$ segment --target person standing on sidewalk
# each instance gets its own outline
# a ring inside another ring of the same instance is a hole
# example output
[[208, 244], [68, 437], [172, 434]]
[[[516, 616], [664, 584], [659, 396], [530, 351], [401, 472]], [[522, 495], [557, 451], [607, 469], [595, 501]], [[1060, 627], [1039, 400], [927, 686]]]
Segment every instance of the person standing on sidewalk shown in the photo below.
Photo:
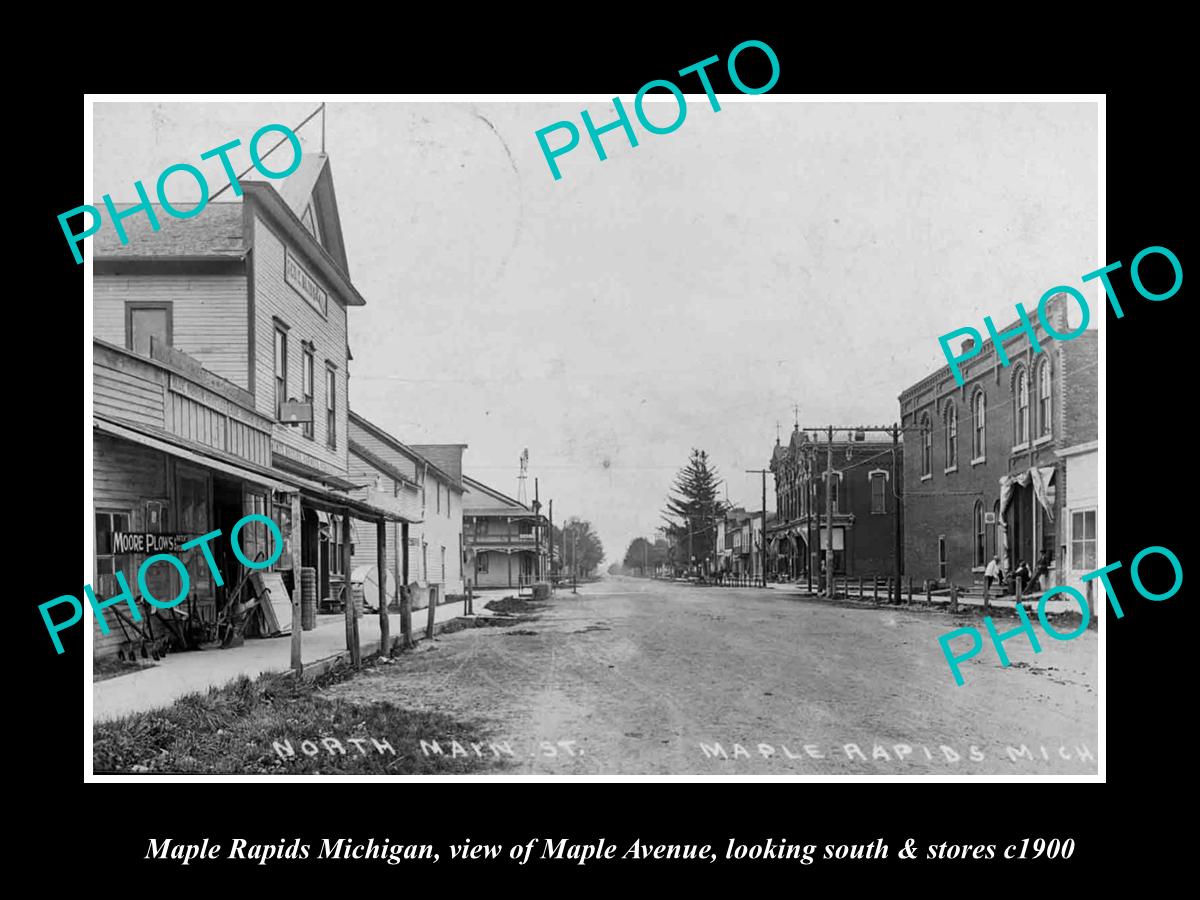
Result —
[[992, 583], [1001, 578], [1001, 569], [998, 555], [996, 555], [989, 561], [984, 573], [984, 586], [983, 601], [985, 610], [990, 608], [990, 592]]

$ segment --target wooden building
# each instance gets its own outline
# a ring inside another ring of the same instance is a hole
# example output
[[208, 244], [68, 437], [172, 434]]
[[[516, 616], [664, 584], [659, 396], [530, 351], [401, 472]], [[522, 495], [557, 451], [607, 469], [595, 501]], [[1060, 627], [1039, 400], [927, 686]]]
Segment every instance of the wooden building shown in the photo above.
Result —
[[[115, 572], [122, 571], [136, 593], [136, 572], [145, 554], [122, 553], [124, 533], [172, 535], [178, 544], [220, 527], [226, 537], [211, 543], [226, 585], [216, 586], [199, 547], [182, 553], [191, 581], [190, 605], [207, 618], [227, 600], [223, 593], [237, 581], [240, 565], [228, 550], [228, 530], [247, 512], [267, 514], [281, 527], [286, 547], [274, 566], [290, 591], [301, 566], [315, 569], [320, 597], [335, 593], [349, 575], [349, 530], [352, 515], [372, 521], [382, 536], [386, 523], [403, 519], [399, 504], [352, 496], [348, 448], [348, 309], [366, 303], [350, 281], [327, 156], [307, 157], [279, 192], [272, 184], [243, 181], [240, 199], [211, 203], [194, 219], [176, 219], [157, 208], [157, 232], [144, 209], [125, 208], [128, 243], [120, 244], [112, 228], [99, 231], [94, 242], [94, 460], [96, 562], [93, 584], [99, 598], [117, 594]], [[265, 525], [252, 525], [241, 536], [248, 557], [271, 554]], [[123, 637], [116, 629], [96, 644], [97, 657], [113, 651]], [[170, 567], [158, 566], [150, 582], [175, 578]], [[177, 593], [163, 583], [161, 597]]]
[[547, 539], [548, 531], [546, 518], [520, 502], [468, 476], [463, 476], [463, 531], [469, 572], [475, 587], [525, 587], [545, 577], [548, 550]]
[[[426, 598], [436, 603], [464, 593], [462, 499], [464, 491], [460, 466], [465, 444], [420, 445], [423, 452], [407, 445], [352, 410], [349, 417], [351, 474], [354, 481], [367, 486], [358, 495], [381, 502], [390, 499], [397, 501], [403, 520], [395, 525], [386, 550], [387, 571], [392, 572], [396, 585], [416, 583], [427, 593], [417, 598], [416, 609], [423, 605]], [[373, 529], [367, 528], [353, 546], [354, 568], [376, 566], [377, 542]]]

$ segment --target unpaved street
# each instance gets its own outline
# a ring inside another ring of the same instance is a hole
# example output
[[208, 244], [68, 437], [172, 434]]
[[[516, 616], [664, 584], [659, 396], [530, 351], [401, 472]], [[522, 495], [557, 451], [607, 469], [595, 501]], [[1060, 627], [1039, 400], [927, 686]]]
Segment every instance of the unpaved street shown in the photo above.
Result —
[[[1094, 629], [1067, 643], [1042, 638], [1042, 652], [1035, 655], [1024, 636], [1006, 643], [1013, 666], [1002, 669], [990, 645], [963, 666], [965, 686], [956, 687], [936, 638], [959, 624], [979, 624], [975, 617], [831, 605], [771, 590], [706, 588], [612, 577], [537, 606], [534, 615], [508, 627], [473, 628], [439, 637], [431, 645], [330, 689], [329, 695], [364, 702], [383, 700], [408, 708], [438, 710], [466, 720], [483, 720], [515, 772], [558, 774], [875, 774], [1094, 774], [1097, 769], [1097, 635]], [[447, 754], [454, 735], [430, 735]]]

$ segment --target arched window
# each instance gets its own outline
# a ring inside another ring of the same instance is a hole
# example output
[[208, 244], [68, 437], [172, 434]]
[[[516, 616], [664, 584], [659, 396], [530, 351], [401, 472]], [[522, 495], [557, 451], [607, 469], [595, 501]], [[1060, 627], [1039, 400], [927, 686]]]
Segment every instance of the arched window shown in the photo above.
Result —
[[986, 407], [986, 398], [983, 390], [978, 390], [973, 397], [972, 406], [972, 460], [984, 459], [986, 447], [985, 441]]
[[1052, 409], [1051, 370], [1049, 360], [1044, 360], [1038, 371], [1038, 437], [1048, 436], [1052, 434]]
[[922, 417], [921, 424], [921, 443], [922, 447], [921, 466], [921, 472], [922, 476], [930, 475], [932, 470], [932, 433], [929, 416], [926, 414]]
[[974, 506], [974, 532], [975, 536], [973, 558], [973, 565], [977, 567], [985, 565], [985, 533], [983, 504], [981, 500], [977, 500]]
[[842, 473], [834, 471], [832, 474], [829, 484], [831, 508], [835, 514], [841, 511], [841, 503], [840, 505], [841, 494], [840, 490], [842, 479]]
[[1028, 373], [1024, 368], [1020, 368], [1015, 374], [1013, 399], [1014, 407], [1014, 429], [1015, 445], [1023, 445], [1029, 441], [1029, 394]]
[[992, 523], [987, 525], [988, 541], [988, 559], [998, 555], [1000, 551], [997, 538], [1000, 514], [1000, 504], [998, 499], [993, 506], [992, 519]]
[[944, 415], [945, 433], [945, 451], [946, 469], [956, 468], [958, 459], [957, 454], [958, 439], [957, 414], [956, 405], [951, 401], [946, 407]]

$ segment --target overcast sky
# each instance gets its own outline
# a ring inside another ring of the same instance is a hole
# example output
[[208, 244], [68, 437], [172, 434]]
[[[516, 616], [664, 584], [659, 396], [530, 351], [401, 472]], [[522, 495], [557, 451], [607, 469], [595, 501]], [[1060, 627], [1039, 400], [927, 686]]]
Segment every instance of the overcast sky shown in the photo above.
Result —
[[[589, 110], [597, 126], [613, 119], [611, 103], [330, 103], [325, 132], [353, 281], [369, 305], [350, 309], [351, 406], [407, 443], [464, 442], [466, 472], [515, 496], [521, 448], [528, 447], [543, 498], [555, 500], [555, 519], [577, 514], [593, 521], [611, 561], [620, 561], [628, 541], [655, 528], [670, 482], [692, 447], [705, 448], [727, 482], [729, 500], [758, 508], [761, 483], [742, 470], [766, 466], [779, 422], [786, 440], [797, 403], [802, 424], [893, 422], [901, 390], [944, 363], [936, 337], [988, 315], [1007, 324], [1018, 300], [1031, 310], [1043, 292], [1097, 267], [1097, 143], [1095, 104], [813, 104], [725, 100], [715, 114], [703, 95], [691, 97], [683, 127], [661, 137], [637, 128], [639, 147], [630, 148], [620, 130], [602, 136], [609, 158], [600, 163], [587, 139], [558, 161], [564, 178], [554, 181], [533, 135], [537, 129]], [[220, 164], [199, 162], [199, 153], [239, 137], [244, 145], [230, 156], [240, 170], [250, 163], [245, 147], [256, 128], [272, 121], [294, 126], [316, 107], [314, 103], [98, 103], [95, 108], [94, 194], [135, 201], [134, 179], [152, 189], [160, 171], [179, 161], [199, 165], [214, 185], [222, 184]], [[307, 152], [320, 150], [320, 116], [299, 132]], [[665, 125], [673, 116], [673, 101], [649, 114]]]

